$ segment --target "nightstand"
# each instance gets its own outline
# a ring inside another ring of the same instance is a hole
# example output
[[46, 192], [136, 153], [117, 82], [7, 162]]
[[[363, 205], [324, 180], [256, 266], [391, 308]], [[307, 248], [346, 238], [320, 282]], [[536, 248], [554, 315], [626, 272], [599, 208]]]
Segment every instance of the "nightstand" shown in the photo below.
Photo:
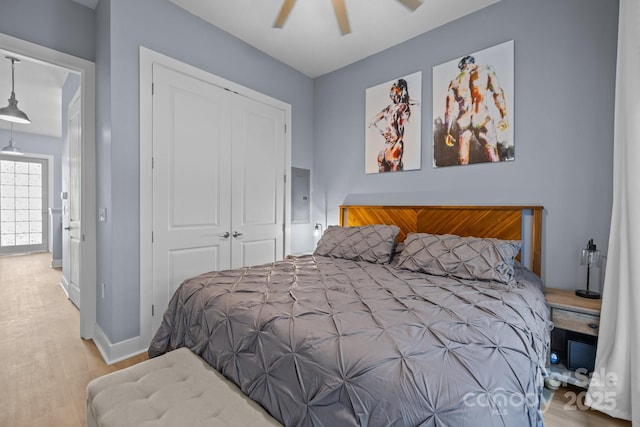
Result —
[[[566, 349], [568, 340], [565, 336], [566, 331], [584, 339], [579, 341], [591, 342], [594, 347], [599, 331], [601, 299], [588, 299], [577, 296], [573, 290], [545, 288], [545, 294], [546, 300], [551, 310], [551, 320], [554, 324], [551, 340], [551, 349], [561, 348], [560, 364], [548, 364], [550, 376], [558, 379], [563, 382], [583, 387], [588, 387], [588, 376], [583, 372], [575, 372], [567, 368], [567, 353]], [[580, 348], [580, 343], [576, 341], [576, 348]], [[561, 343], [554, 342], [561, 338]], [[584, 348], [590, 348], [587, 343]]]

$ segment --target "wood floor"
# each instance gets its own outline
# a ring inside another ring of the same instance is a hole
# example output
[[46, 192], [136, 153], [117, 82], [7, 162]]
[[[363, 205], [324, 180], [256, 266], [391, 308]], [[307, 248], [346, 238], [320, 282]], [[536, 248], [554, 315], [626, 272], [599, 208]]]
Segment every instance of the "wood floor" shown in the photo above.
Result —
[[55, 426], [78, 427], [86, 425], [85, 391], [88, 383], [92, 379], [133, 364], [145, 359], [145, 354], [111, 366], [105, 364], [93, 342], [82, 340], [79, 336], [79, 312], [67, 298], [60, 286], [61, 271], [50, 268], [51, 254], [46, 253], [35, 255], [0, 257], [0, 426], [15, 427]]
[[[79, 336], [79, 312], [67, 298], [60, 286], [60, 270], [50, 268], [50, 253], [20, 256], [0, 257], [0, 409], [0, 427], [32, 427], [36, 426], [57, 427], [81, 427], [86, 425], [85, 391], [88, 383], [92, 379], [137, 363], [147, 358], [144, 354], [110, 366], [105, 364], [93, 342], [82, 340]], [[619, 426], [630, 427], [632, 423], [611, 418], [599, 412], [586, 409], [580, 404], [571, 404], [571, 394], [578, 394], [582, 390], [561, 388], [554, 395], [549, 405], [545, 410], [545, 427], [556, 427], [591, 426], [596, 427]]]

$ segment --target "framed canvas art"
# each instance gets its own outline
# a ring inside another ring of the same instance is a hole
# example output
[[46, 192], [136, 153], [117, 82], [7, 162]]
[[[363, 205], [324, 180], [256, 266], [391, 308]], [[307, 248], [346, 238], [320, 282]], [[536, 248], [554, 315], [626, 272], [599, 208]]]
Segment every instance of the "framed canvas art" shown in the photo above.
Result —
[[433, 167], [490, 162], [514, 161], [515, 156], [513, 119], [514, 115], [514, 44], [512, 40], [483, 50], [462, 56], [433, 68]]
[[366, 116], [365, 141], [365, 173], [371, 173], [392, 172], [421, 169], [421, 116], [419, 99], [421, 95], [422, 72], [417, 72], [366, 89], [366, 101], [365, 112]]

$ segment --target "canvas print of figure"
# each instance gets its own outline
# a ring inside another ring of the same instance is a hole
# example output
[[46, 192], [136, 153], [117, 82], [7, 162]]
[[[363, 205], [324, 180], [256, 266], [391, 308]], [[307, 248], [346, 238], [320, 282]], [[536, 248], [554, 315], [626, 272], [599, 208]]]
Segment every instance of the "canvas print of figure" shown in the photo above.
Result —
[[389, 81], [370, 88], [366, 89], [366, 101], [365, 112], [366, 116], [365, 149], [365, 173], [391, 172], [420, 169], [421, 157], [421, 119], [420, 104], [422, 73], [417, 72], [412, 74]]
[[512, 40], [489, 48], [457, 58], [433, 68], [433, 131], [434, 167], [457, 165], [465, 165], [473, 163], [510, 161], [514, 159], [513, 95], [514, 91], [514, 45]]

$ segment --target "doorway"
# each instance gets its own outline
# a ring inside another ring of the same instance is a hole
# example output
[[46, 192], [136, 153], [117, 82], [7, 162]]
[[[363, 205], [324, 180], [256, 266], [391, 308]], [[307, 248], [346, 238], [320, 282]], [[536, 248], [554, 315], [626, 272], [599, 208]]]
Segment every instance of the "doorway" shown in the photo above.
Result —
[[[81, 127], [83, 131], [80, 140], [82, 148], [82, 168], [79, 178], [83, 212], [95, 212], [96, 203], [95, 196], [95, 63], [7, 35], [0, 33], [0, 48], [33, 60], [67, 69], [79, 73], [81, 81]], [[80, 334], [82, 338], [93, 339], [96, 321], [96, 220], [93, 215], [86, 215], [80, 230], [81, 245], [79, 253], [79, 262], [81, 269], [78, 273], [79, 280], [83, 285], [83, 291], [80, 297], [81, 310], [80, 315]]]

